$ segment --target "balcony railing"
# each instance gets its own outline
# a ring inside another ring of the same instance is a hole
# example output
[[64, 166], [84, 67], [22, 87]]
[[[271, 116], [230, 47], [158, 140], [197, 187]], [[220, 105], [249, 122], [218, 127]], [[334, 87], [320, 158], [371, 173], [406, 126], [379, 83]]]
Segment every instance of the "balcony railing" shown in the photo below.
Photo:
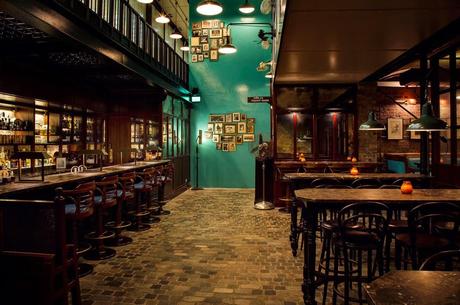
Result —
[[56, 3], [82, 18], [91, 25], [97, 27], [99, 31], [108, 36], [128, 50], [156, 70], [160, 72], [170, 80], [183, 87], [188, 89], [188, 65], [155, 31], [138, 12], [133, 9], [126, 0], [52, 0]]

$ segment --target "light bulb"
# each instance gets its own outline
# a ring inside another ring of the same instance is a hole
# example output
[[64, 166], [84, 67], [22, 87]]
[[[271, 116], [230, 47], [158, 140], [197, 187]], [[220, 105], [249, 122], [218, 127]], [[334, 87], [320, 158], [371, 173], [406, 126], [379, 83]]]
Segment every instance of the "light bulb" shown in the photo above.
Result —
[[249, 1], [247, 0], [246, 0], [244, 4], [239, 7], [239, 11], [244, 14], [249, 14], [255, 11], [255, 7], [247, 2]]
[[272, 72], [268, 72], [265, 76], [265, 78], [272, 79], [273, 77], [273, 76]]
[[153, 2], [153, 0], [136, 0], [139, 2], [145, 4], [149, 4]]
[[162, 24], [166, 24], [170, 22], [170, 18], [169, 18], [165, 15], [164, 14], [160, 14], [159, 16], [155, 18], [155, 21]]
[[237, 52], [237, 48], [233, 45], [229, 43], [223, 46], [218, 49], [218, 52], [222, 54], [232, 54]]

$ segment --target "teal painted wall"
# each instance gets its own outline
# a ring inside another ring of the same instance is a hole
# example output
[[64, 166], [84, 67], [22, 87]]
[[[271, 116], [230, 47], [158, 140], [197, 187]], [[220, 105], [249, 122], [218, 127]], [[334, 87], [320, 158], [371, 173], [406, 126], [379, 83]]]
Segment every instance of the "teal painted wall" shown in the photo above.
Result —
[[[257, 32], [261, 29], [270, 30], [259, 26], [231, 26], [232, 43], [238, 48], [238, 53], [220, 56], [218, 62], [210, 62], [190, 63], [190, 82], [191, 88], [198, 87], [201, 95], [201, 102], [194, 105], [191, 116], [192, 185], [195, 186], [195, 140], [199, 129], [206, 131], [209, 114], [213, 114], [237, 112], [246, 113], [248, 118], [252, 117], [256, 119], [255, 133], [257, 142], [258, 134], [262, 134], [265, 140], [270, 139], [270, 106], [266, 104], [247, 104], [247, 96], [270, 96], [270, 84], [264, 72], [257, 72], [256, 68], [260, 61], [271, 60], [271, 49], [267, 50], [262, 49], [258, 42]], [[203, 138], [203, 144], [199, 146], [199, 183], [201, 187], [253, 188], [255, 183], [255, 157], [250, 151], [258, 142], [237, 145], [237, 152], [227, 152], [217, 151], [213, 142]], [[237, 9], [244, 0], [221, 0], [224, 10], [222, 14], [214, 17], [202, 16], [195, 12], [199, 0], [190, 0], [190, 23], [210, 19], [221, 19], [226, 25], [231, 22], [270, 22], [272, 16], [262, 15], [259, 10], [260, 0], [249, 1], [256, 5], [256, 11], [251, 15], [243, 16]]]

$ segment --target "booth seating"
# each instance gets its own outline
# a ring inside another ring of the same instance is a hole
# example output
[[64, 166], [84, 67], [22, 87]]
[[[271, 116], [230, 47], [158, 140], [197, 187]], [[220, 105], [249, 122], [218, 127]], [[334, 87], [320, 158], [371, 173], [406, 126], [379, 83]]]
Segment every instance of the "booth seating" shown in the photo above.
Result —
[[78, 276], [76, 247], [72, 244], [67, 242], [66, 237], [65, 199], [62, 195], [62, 189], [58, 189], [57, 195], [54, 201], [24, 200], [16, 200], [4, 199], [0, 200], [0, 213], [1, 217], [0, 226], [0, 285], [2, 293], [0, 293], [0, 304], [17, 305], [29, 304], [40, 305], [64, 305], [69, 304], [69, 293], [71, 293], [72, 305], [81, 305], [80, 286]]

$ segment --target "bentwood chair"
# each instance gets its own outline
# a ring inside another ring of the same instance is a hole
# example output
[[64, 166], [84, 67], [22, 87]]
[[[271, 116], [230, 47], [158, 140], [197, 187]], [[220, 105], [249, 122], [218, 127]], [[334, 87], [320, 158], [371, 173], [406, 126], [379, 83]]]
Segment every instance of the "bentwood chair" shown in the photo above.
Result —
[[[388, 222], [391, 217], [390, 209], [385, 204], [377, 202], [362, 202], [351, 204], [341, 209], [338, 214], [338, 233], [334, 243], [335, 252], [334, 259], [334, 273], [333, 304], [337, 304], [337, 297], [344, 298], [344, 304], [347, 305], [351, 302], [358, 302], [361, 304], [365, 302], [363, 295], [362, 288], [363, 283], [369, 283], [377, 277], [377, 271], [380, 276], [384, 273], [383, 254], [383, 250]], [[344, 263], [343, 268], [344, 272], [342, 290], [338, 289], [341, 281], [339, 277], [339, 253], [342, 254]], [[355, 280], [357, 287], [357, 295], [353, 296], [350, 295], [350, 287]], [[363, 273], [363, 263], [368, 264], [364, 275]], [[351, 255], [356, 256], [356, 260], [351, 259]], [[354, 264], [356, 265], [356, 269], [350, 268]], [[363, 254], [367, 256], [363, 261]]]
[[447, 251], [443, 251], [438, 253], [431, 256], [422, 263], [419, 270], [440, 271], [460, 271], [460, 250], [449, 250]]
[[409, 233], [404, 233], [396, 234], [395, 253], [395, 264], [397, 269], [401, 269], [401, 254], [404, 254], [404, 269], [407, 269], [408, 258], [410, 257], [413, 270], [419, 269], [419, 262], [437, 252], [444, 250], [455, 249], [455, 240], [459, 234], [460, 222], [460, 207], [455, 204], [447, 202], [429, 202], [417, 206], [410, 210], [408, 215]]

